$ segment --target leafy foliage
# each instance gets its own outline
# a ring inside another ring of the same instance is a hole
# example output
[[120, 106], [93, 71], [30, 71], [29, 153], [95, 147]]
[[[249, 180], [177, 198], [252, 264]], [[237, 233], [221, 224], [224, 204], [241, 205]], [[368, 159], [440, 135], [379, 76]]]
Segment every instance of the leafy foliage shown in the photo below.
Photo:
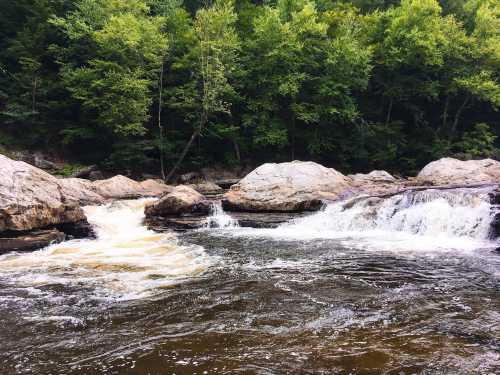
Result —
[[203, 2], [174, 0], [0, 0], [0, 51], [0, 129], [4, 142], [21, 147], [53, 148], [85, 163], [91, 162], [133, 173], [145, 169], [158, 172], [159, 154], [169, 170], [177, 164], [185, 169], [218, 162], [233, 165], [295, 159], [314, 159], [345, 170], [381, 168], [410, 174], [432, 159], [452, 155], [468, 158], [498, 157], [500, 90], [500, 4], [494, 0], [278, 0], [261, 3], [248, 0], [207, 0]]

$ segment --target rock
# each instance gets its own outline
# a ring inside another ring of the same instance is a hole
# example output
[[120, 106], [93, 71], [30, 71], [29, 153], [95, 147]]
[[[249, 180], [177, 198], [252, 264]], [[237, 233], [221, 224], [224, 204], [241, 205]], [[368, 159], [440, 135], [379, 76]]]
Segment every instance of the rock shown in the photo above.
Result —
[[500, 238], [500, 187], [495, 188], [489, 195], [491, 206], [492, 221], [490, 222], [489, 238], [493, 240]]
[[105, 179], [104, 175], [101, 171], [97, 170], [94, 170], [90, 172], [87, 178], [91, 181], [105, 180], [103, 179]]
[[268, 163], [260, 166], [245, 177], [237, 184], [232, 186], [230, 190], [224, 195], [223, 205], [226, 210], [233, 211], [278, 212], [287, 212], [311, 210], [318, 210], [322, 205], [322, 200], [336, 200], [350, 193], [350, 187], [351, 180], [336, 170], [328, 168], [313, 162], [294, 161], [280, 164]]
[[409, 183], [408, 181], [397, 179], [387, 172], [382, 170], [375, 170], [367, 174], [357, 173], [359, 174], [348, 175], [348, 177], [352, 179], [352, 185], [357, 194], [377, 195], [394, 194], [404, 189]]
[[498, 239], [500, 236], [500, 212], [496, 212], [494, 215], [492, 220], [490, 224], [489, 236], [489, 239], [494, 240]]
[[179, 177], [179, 181], [182, 183], [186, 183], [193, 182], [199, 179], [200, 178], [200, 174], [196, 172], [191, 172], [183, 174]]
[[96, 193], [96, 189], [91, 181], [83, 179], [77, 178], [64, 178], [58, 180], [62, 188], [62, 192], [67, 200], [74, 202], [79, 205], [83, 206], [88, 205], [96, 205], [104, 203], [105, 199], [100, 195]]
[[163, 232], [172, 230], [181, 232], [189, 230], [198, 229], [204, 227], [206, 224], [206, 218], [202, 216], [194, 216], [172, 217], [165, 217], [151, 216], [146, 219], [148, 229], [153, 230], [157, 232]]
[[138, 198], [143, 196], [143, 189], [140, 184], [140, 183], [129, 178], [121, 175], [117, 175], [113, 177], [105, 180], [94, 181], [93, 185], [97, 193], [107, 199], [133, 199]]
[[218, 185], [214, 183], [209, 181], [206, 181], [201, 183], [189, 185], [188, 186], [192, 188], [198, 192], [202, 194], [207, 194], [211, 195], [223, 193], [223, 189]]
[[66, 235], [68, 239], [76, 239], [91, 238], [95, 238], [96, 234], [91, 224], [87, 220], [83, 220], [78, 222], [72, 223], [65, 223], [56, 225], [54, 228], [62, 232]]
[[275, 228], [282, 224], [298, 218], [308, 215], [303, 213], [289, 212], [262, 213], [252, 212], [234, 212], [230, 214], [232, 218], [238, 221], [238, 225], [241, 227], [262, 228]]
[[205, 199], [205, 197], [190, 187], [183, 185], [175, 187], [173, 191], [162, 198], [158, 201], [150, 205], [146, 206], [145, 212], [146, 214], [146, 218], [156, 216], [171, 216], [194, 215], [207, 215], [209, 212], [209, 204]]
[[35, 153], [34, 156], [34, 161], [33, 163], [35, 167], [45, 170], [54, 171], [56, 171], [60, 169], [60, 167], [54, 163], [50, 161], [45, 159], [43, 155], [40, 153]]
[[53, 172], [60, 170], [60, 166], [53, 162], [47, 159], [46, 155], [40, 151], [33, 152], [26, 150], [16, 151], [12, 152], [11, 156], [16, 160], [23, 161], [32, 165], [40, 169], [41, 169]]
[[397, 179], [387, 172], [382, 170], [375, 170], [367, 174], [364, 174], [360, 173], [352, 175], [348, 175], [348, 177], [352, 178], [354, 181], [358, 181], [376, 183], [388, 183], [395, 182], [396, 180]]
[[477, 184], [500, 183], [500, 162], [492, 159], [474, 160], [463, 161], [452, 158], [443, 158], [436, 161], [431, 162], [424, 167], [417, 176], [417, 181], [424, 184], [439, 185], [472, 185]]
[[24, 162], [15, 161], [0, 154], [0, 232], [10, 230], [20, 231], [46, 227], [52, 225], [80, 221], [86, 219], [83, 211], [72, 199], [66, 199], [58, 179], [43, 171]]
[[92, 172], [98, 171], [97, 170], [97, 166], [95, 165], [90, 165], [92, 166], [83, 167], [79, 169], [72, 173], [70, 177], [75, 178], [88, 178]]
[[173, 191], [174, 187], [170, 185], [166, 185], [162, 180], [149, 179], [141, 182], [140, 183], [141, 188], [144, 192], [144, 196], [158, 197]]
[[228, 189], [232, 186], [238, 183], [241, 179], [235, 178], [237, 179], [230, 179], [216, 180], [215, 183], [217, 185], [223, 189]]
[[166, 185], [162, 182], [154, 180], [147, 180], [142, 182], [138, 182], [122, 175], [118, 175], [111, 178], [104, 180], [93, 181], [94, 190], [100, 195], [107, 199], [134, 199], [144, 197], [155, 197], [160, 196], [172, 190], [171, 186]]
[[10, 233], [3, 237], [0, 237], [0, 254], [11, 251], [34, 251], [50, 245], [64, 241], [66, 238], [65, 234], [55, 229], [51, 229], [47, 230], [39, 230], [28, 233]]

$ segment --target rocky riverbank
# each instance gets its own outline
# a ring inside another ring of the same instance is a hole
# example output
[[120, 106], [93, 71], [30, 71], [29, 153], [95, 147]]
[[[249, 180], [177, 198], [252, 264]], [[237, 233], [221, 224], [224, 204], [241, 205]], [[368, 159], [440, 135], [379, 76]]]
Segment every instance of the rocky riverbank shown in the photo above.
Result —
[[[243, 226], [260, 227], [274, 227], [295, 217], [319, 210], [326, 203], [358, 197], [386, 197], [410, 190], [421, 189], [446, 189], [452, 187], [470, 187], [500, 184], [500, 162], [491, 159], [462, 161], [450, 158], [444, 158], [427, 164], [416, 177], [405, 179], [397, 178], [384, 171], [373, 171], [367, 174], [346, 175], [313, 162], [296, 161], [284, 163], [267, 163], [252, 171], [239, 181], [218, 185], [216, 177], [211, 181], [198, 181], [189, 185], [169, 186], [159, 180], [151, 179], [139, 182], [120, 175], [108, 179], [92, 181], [80, 178], [58, 178], [30, 164], [0, 155], [0, 251], [13, 250], [30, 250], [69, 238], [89, 237], [92, 233], [81, 206], [103, 204], [114, 200], [147, 197], [160, 198], [145, 208], [146, 220], [150, 228], [158, 230], [186, 230], [204, 226], [215, 202], [221, 202], [224, 209]], [[492, 224], [492, 236], [497, 238], [500, 228], [499, 189], [491, 193], [492, 209], [498, 211]]]

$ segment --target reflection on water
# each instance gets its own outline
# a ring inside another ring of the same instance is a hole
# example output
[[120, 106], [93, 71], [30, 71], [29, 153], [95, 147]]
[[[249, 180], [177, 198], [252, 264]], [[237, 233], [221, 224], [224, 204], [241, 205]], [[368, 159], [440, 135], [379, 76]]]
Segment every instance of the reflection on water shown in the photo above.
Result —
[[[0, 262], [0, 313], [2, 317], [0, 332], [2, 374], [394, 374], [497, 374], [500, 367], [500, 257], [492, 251], [492, 244], [473, 236], [454, 237], [448, 232], [442, 236], [377, 228], [365, 233], [354, 227], [344, 234], [323, 228], [323, 235], [314, 238], [302, 222], [302, 234], [291, 224], [275, 230], [209, 229], [184, 234], [180, 238], [149, 232], [140, 224], [142, 202], [88, 209], [93, 222], [99, 229], [98, 241], [76, 241], [58, 245], [32, 254], [2, 256]], [[442, 237], [439, 246], [432, 248], [431, 238]]]

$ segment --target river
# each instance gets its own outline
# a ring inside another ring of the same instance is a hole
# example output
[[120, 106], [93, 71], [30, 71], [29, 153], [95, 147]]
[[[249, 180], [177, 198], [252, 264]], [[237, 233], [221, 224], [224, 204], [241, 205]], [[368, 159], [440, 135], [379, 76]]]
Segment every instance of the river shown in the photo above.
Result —
[[416, 192], [381, 200], [366, 199], [350, 204], [331, 204], [322, 211], [272, 229], [242, 228], [217, 206], [205, 229], [178, 234], [149, 232], [142, 224], [143, 208], [148, 200], [123, 201], [84, 209], [99, 238], [64, 242], [33, 253], [0, 255], [1, 374], [391, 374], [499, 374], [500, 362], [500, 256], [494, 249], [499, 245], [487, 239], [491, 214], [486, 191], [479, 189], [472, 191]]

